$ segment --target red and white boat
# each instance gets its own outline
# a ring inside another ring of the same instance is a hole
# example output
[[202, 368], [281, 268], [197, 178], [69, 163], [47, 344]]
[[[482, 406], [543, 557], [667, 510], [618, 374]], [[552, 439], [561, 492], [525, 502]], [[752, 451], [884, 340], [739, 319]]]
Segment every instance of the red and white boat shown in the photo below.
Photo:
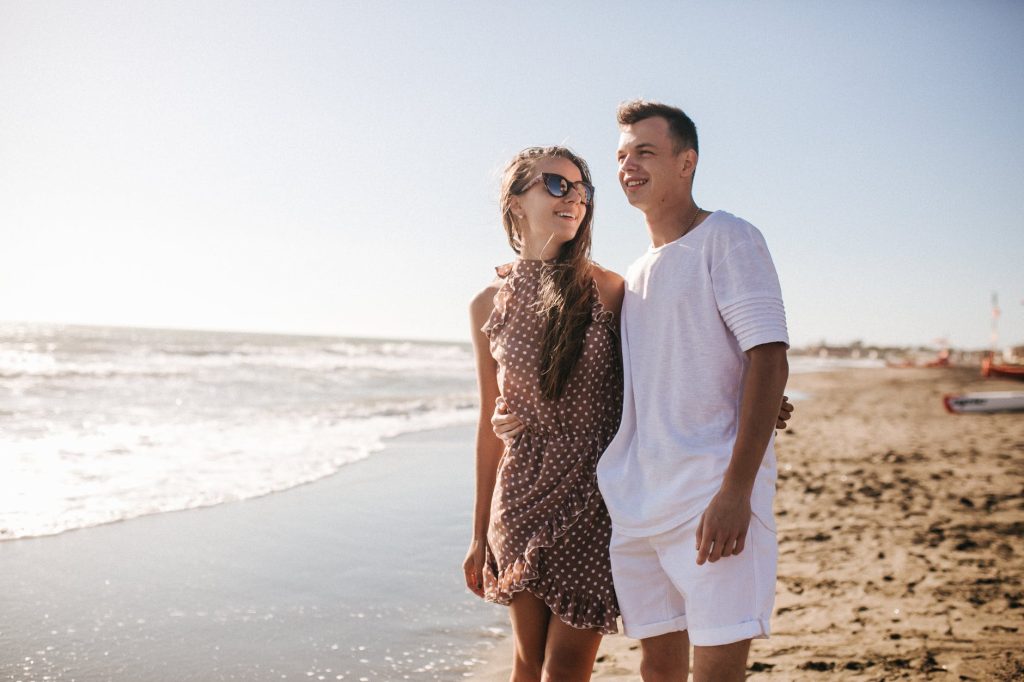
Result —
[[1006, 364], [999, 364], [993, 361], [989, 356], [982, 360], [981, 372], [983, 377], [994, 377], [1024, 380], [1024, 365]]

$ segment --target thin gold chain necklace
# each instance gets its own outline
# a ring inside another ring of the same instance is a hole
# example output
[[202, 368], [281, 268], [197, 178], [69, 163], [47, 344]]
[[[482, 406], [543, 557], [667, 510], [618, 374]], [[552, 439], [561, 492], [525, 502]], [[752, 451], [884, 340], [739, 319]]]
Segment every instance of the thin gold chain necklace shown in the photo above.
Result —
[[689, 226], [684, 232], [682, 236], [690, 232], [693, 228], [695, 224], [696, 220], [700, 214], [702, 210], [700, 207], [695, 204], [696, 210], [693, 217], [690, 222]]

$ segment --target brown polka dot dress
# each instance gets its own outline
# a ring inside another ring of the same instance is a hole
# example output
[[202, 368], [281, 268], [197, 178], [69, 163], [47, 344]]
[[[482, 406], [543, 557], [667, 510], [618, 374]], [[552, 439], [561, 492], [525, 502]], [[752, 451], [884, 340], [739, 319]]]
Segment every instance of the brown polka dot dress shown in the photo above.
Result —
[[523, 421], [527, 429], [508, 446], [500, 462], [491, 506], [484, 577], [486, 600], [507, 605], [515, 593], [525, 589], [546, 603], [562, 621], [574, 627], [599, 629], [604, 634], [615, 633], [619, 611], [613, 587], [609, 557], [611, 521], [596, 483], [597, 460], [615, 434], [621, 417], [622, 372], [615, 314], [604, 309], [598, 297], [596, 284], [592, 285], [592, 320], [585, 334], [583, 350], [559, 401], [543, 398], [538, 380], [544, 319], [534, 311], [544, 262], [521, 259], [497, 269], [504, 281], [495, 298], [495, 307], [483, 330], [490, 338], [490, 350], [498, 365], [498, 385], [511, 411]]

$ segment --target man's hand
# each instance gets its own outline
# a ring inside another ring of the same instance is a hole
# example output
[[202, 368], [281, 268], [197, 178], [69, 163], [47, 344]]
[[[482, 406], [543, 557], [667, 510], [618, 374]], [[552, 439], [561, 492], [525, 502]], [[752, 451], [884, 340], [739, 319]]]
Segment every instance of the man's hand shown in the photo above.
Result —
[[792, 416], [795, 407], [789, 402], [787, 396], [783, 396], [781, 407], [777, 420], [776, 429], [786, 429], [787, 425], [786, 423]]
[[499, 395], [496, 401], [496, 405], [491, 420], [492, 428], [496, 436], [507, 444], [525, 430], [525, 425], [521, 422], [517, 416], [509, 413], [507, 405], [503, 397]]
[[722, 489], [715, 495], [702, 516], [696, 533], [697, 551], [696, 563], [701, 566], [709, 559], [713, 564], [720, 558], [740, 554], [743, 550], [751, 516], [750, 495], [742, 492], [733, 492]]

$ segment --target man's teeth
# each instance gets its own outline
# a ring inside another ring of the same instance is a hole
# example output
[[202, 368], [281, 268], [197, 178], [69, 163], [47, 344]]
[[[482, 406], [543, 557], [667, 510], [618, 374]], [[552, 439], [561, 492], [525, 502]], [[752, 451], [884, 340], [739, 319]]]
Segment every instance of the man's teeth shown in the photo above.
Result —
[[646, 184], [647, 180], [631, 180], [626, 183], [627, 187], [633, 187], [641, 185]]

